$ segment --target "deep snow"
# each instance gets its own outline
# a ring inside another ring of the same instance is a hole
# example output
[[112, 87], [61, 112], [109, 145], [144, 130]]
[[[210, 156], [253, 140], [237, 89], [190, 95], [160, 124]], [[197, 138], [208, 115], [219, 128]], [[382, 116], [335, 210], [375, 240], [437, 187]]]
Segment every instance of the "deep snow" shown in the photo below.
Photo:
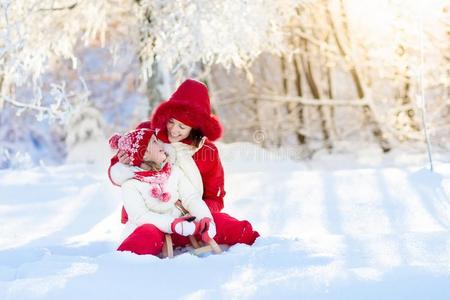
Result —
[[109, 183], [104, 168], [83, 165], [45, 166], [22, 170], [1, 170], [0, 175], [0, 299], [171, 299], [175, 298], [192, 299], [450, 299], [450, 163], [437, 163], [435, 174], [423, 168], [424, 164], [415, 157], [402, 160], [402, 164], [389, 163], [378, 156], [377, 165], [361, 164], [367, 160], [341, 156], [322, 157], [306, 164], [273, 157], [253, 146], [244, 144], [220, 145], [226, 173], [226, 212], [238, 218], [250, 220], [261, 234], [254, 246], [236, 245], [220, 255], [199, 258], [186, 253], [171, 260], [116, 252], [121, 232], [119, 190]]

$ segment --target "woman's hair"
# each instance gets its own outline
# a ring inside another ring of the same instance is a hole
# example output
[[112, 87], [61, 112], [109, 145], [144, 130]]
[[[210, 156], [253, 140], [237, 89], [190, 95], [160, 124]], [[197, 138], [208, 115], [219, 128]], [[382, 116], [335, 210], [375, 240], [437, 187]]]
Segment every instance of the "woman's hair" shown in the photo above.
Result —
[[149, 167], [150, 171], [159, 171], [161, 168], [158, 164], [152, 161], [143, 161], [143, 163]]
[[192, 139], [192, 145], [195, 145], [193, 146], [198, 147], [200, 143], [204, 136], [201, 130], [197, 128], [192, 128], [188, 137], [191, 141]]

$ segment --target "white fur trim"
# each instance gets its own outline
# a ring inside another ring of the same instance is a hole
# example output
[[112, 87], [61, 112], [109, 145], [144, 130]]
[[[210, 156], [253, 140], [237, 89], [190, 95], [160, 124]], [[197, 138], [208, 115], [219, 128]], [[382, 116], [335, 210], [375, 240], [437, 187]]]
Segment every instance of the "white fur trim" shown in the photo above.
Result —
[[134, 171], [138, 171], [135, 167], [129, 166], [122, 163], [118, 162], [110, 168], [110, 174], [109, 174], [111, 179], [115, 184], [120, 186], [121, 185], [127, 180], [133, 178], [134, 174]]
[[198, 148], [179, 142], [173, 143], [171, 145], [175, 151], [175, 163], [181, 170], [186, 177], [191, 183], [198, 193], [203, 194], [203, 184], [200, 172], [195, 162], [192, 157], [197, 150], [198, 152]]

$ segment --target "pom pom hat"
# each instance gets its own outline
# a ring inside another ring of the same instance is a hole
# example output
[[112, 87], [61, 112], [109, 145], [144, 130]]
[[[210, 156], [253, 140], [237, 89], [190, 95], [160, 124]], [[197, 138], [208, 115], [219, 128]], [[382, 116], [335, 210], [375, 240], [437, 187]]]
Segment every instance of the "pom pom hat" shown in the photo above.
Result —
[[161, 103], [155, 110], [151, 119], [153, 128], [165, 129], [164, 128], [171, 117], [195, 129], [199, 129], [205, 137], [212, 141], [217, 140], [222, 134], [222, 128], [218, 119], [215, 115], [211, 114], [210, 101], [207, 88], [204, 84], [198, 81], [190, 79], [186, 79], [172, 95], [169, 99]]
[[[125, 151], [130, 158], [132, 165], [139, 167], [143, 161], [144, 156], [151, 138], [156, 131], [144, 128], [140, 128], [123, 135], [115, 134], [109, 138], [109, 143], [112, 149]], [[171, 164], [165, 164], [163, 168], [158, 171], [148, 170], [135, 172], [133, 178], [150, 184], [150, 195], [154, 198], [158, 199], [163, 202], [169, 201], [171, 197], [165, 186], [171, 173]]]
[[143, 128], [141, 129], [134, 130], [124, 135], [115, 134], [109, 139], [109, 143], [112, 149], [125, 151], [130, 158], [132, 166], [140, 166], [143, 161], [144, 156], [150, 140], [152, 135], [155, 134], [153, 130]]

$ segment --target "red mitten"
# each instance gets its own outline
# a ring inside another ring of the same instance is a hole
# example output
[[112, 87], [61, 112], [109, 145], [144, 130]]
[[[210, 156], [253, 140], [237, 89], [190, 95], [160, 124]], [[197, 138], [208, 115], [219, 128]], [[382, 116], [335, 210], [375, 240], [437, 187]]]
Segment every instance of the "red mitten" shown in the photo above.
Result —
[[216, 234], [216, 228], [214, 223], [210, 218], [206, 217], [199, 220], [201, 221], [196, 222], [197, 228], [196, 233], [200, 234], [201, 236], [202, 241], [207, 242], [209, 242]]

